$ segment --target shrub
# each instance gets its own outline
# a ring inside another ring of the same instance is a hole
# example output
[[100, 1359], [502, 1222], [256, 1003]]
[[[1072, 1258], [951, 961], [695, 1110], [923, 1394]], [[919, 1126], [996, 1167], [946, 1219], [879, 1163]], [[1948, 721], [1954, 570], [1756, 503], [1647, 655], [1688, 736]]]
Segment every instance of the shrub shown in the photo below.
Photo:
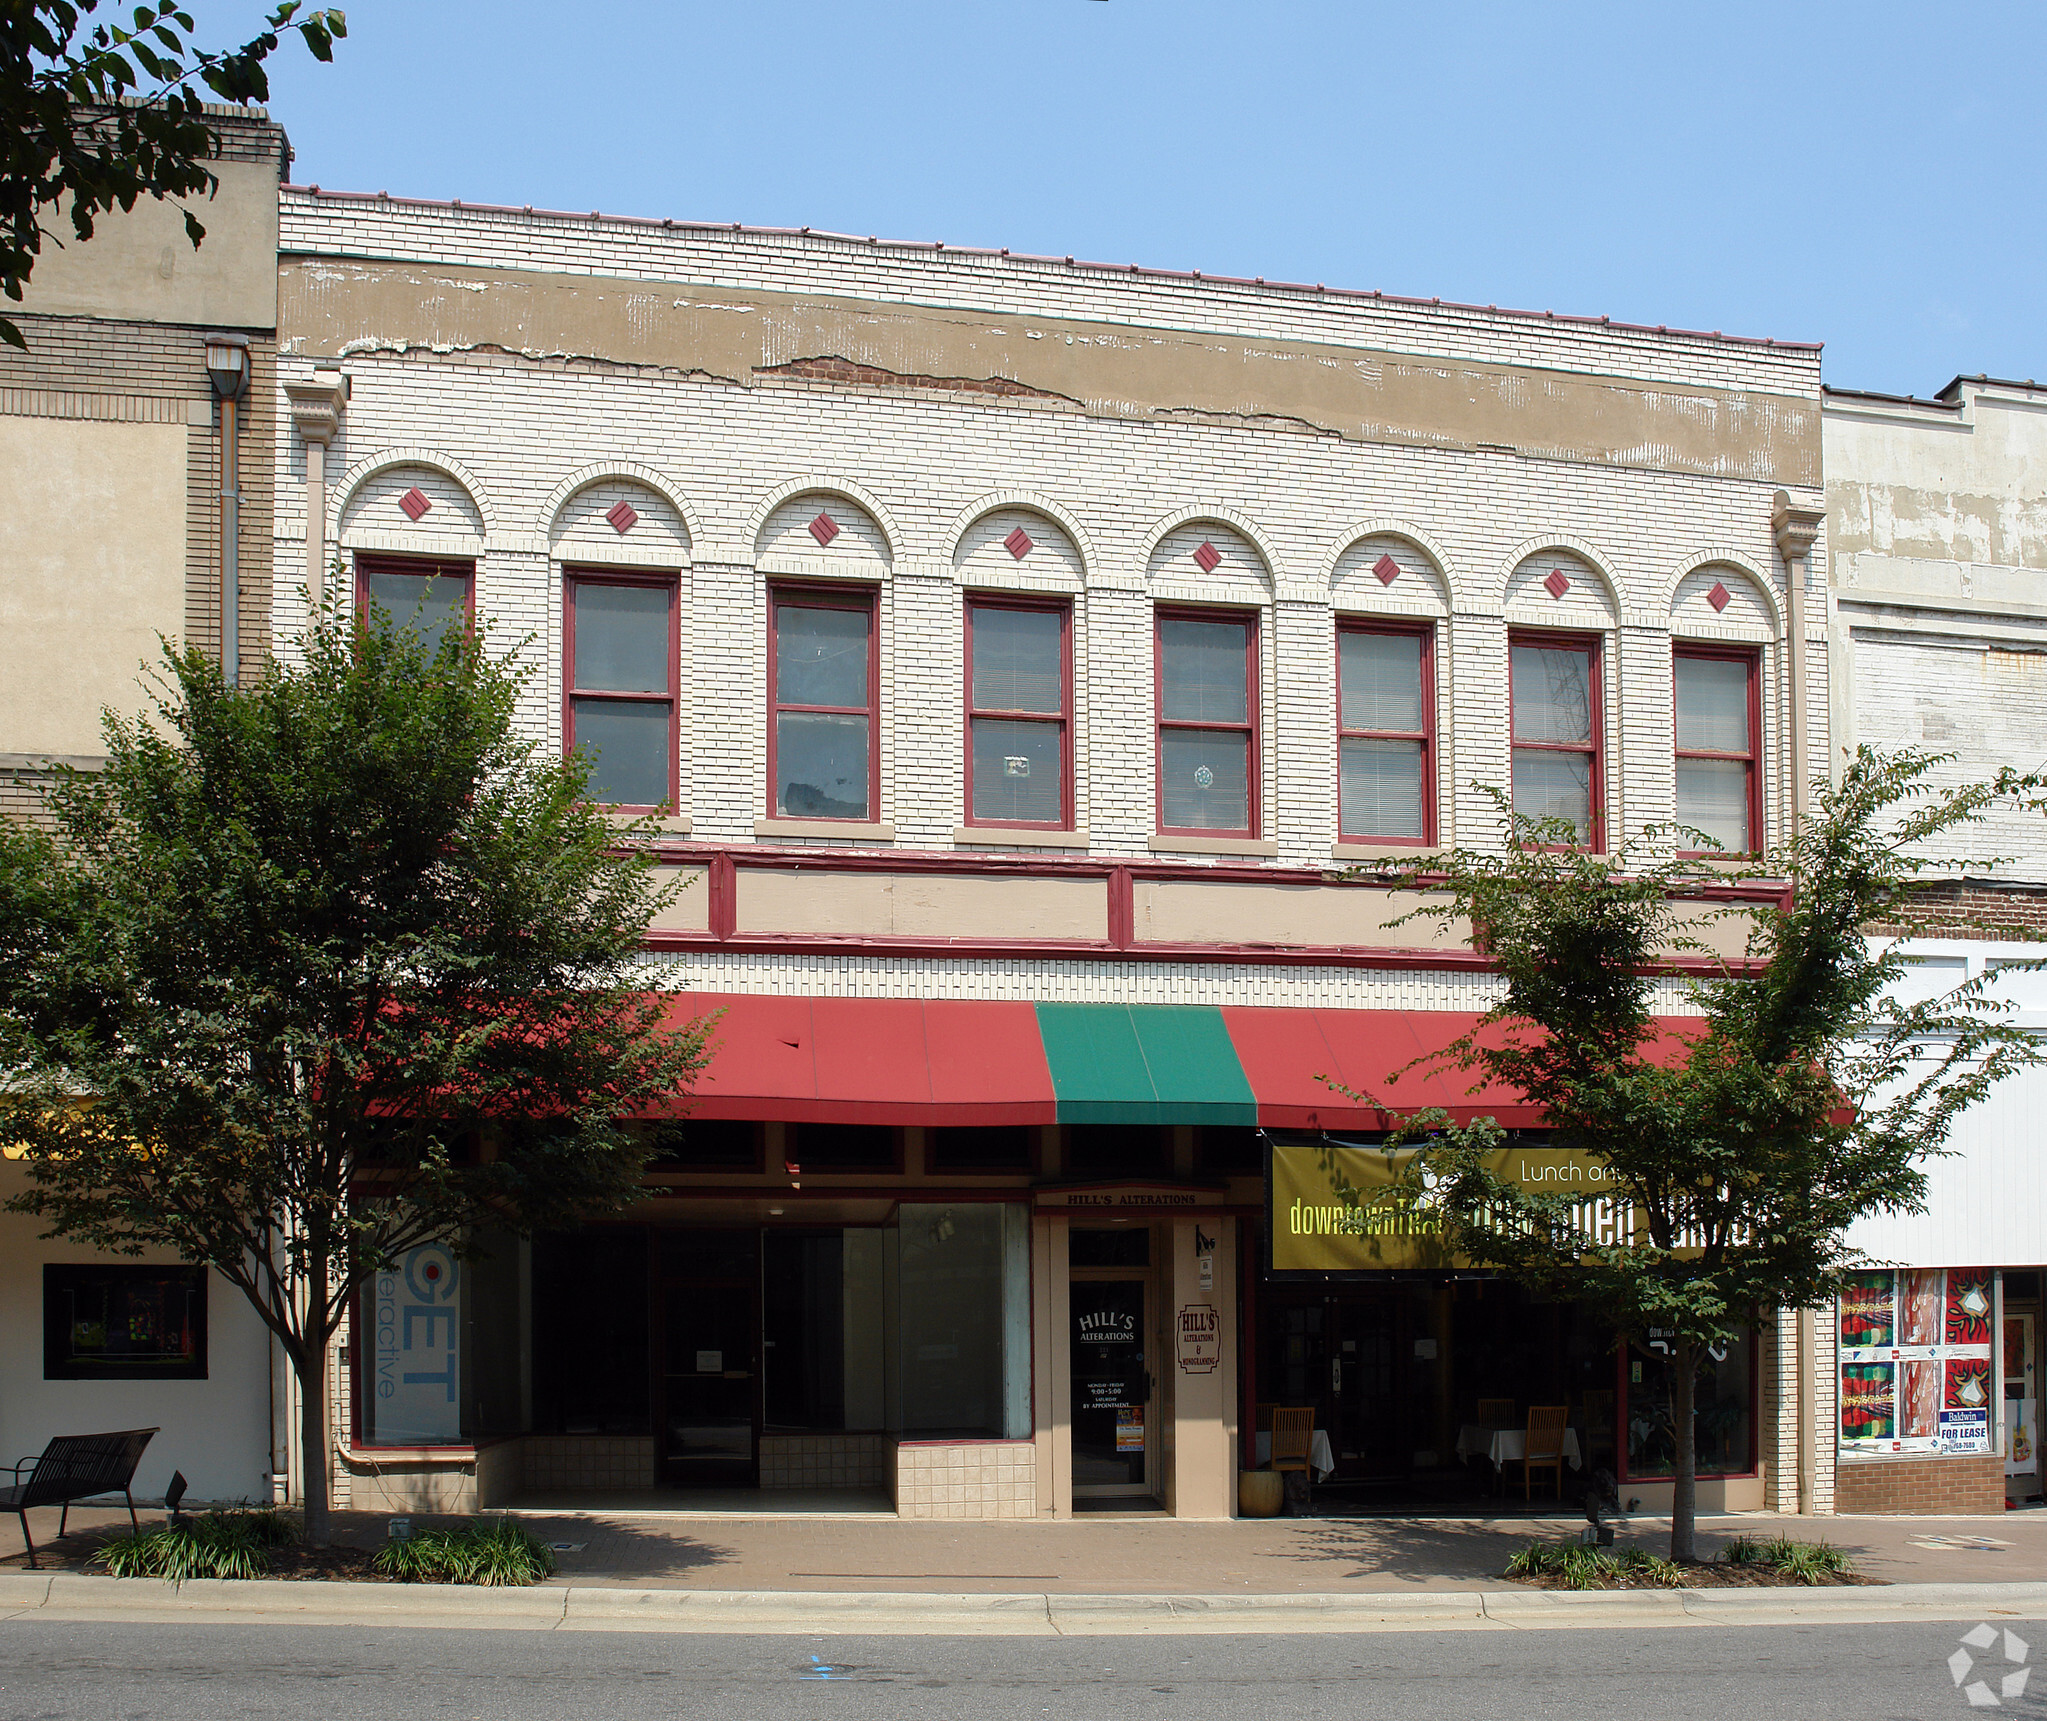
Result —
[[254, 1510], [214, 1510], [146, 1531], [114, 1536], [91, 1559], [115, 1577], [157, 1577], [178, 1585], [189, 1578], [249, 1579], [264, 1576], [271, 1568], [270, 1550], [296, 1542], [298, 1528], [273, 1508]]
[[1511, 1577], [1553, 1577], [1564, 1589], [1595, 1589], [1630, 1582], [1655, 1587], [1682, 1587], [1686, 1580], [1682, 1567], [1646, 1549], [1635, 1547], [1613, 1550], [1576, 1543], [1554, 1544], [1532, 1542], [1509, 1558], [1506, 1574]]
[[1720, 1559], [1728, 1565], [1767, 1567], [1796, 1582], [1815, 1586], [1851, 1572], [1852, 1568], [1845, 1551], [1828, 1543], [1802, 1543], [1785, 1537], [1761, 1538], [1737, 1535], [1722, 1552]]
[[527, 1586], [553, 1573], [556, 1565], [551, 1549], [514, 1523], [502, 1518], [488, 1524], [473, 1521], [458, 1528], [427, 1530], [405, 1541], [388, 1541], [372, 1558], [377, 1571], [406, 1582], [437, 1582], [491, 1586]]

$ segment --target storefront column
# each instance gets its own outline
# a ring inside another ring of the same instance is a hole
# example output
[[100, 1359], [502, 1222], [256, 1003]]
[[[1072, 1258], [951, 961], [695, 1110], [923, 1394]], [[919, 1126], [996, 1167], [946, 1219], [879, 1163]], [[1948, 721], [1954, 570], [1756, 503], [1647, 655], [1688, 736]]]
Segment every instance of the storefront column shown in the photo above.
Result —
[[1766, 1473], [1766, 1504], [1772, 1512], [1796, 1514], [1801, 1508], [1801, 1465], [1804, 1451], [1803, 1412], [1807, 1394], [1802, 1391], [1800, 1376], [1801, 1338], [1799, 1318], [1793, 1310], [1777, 1310], [1768, 1329], [1759, 1329], [1759, 1338], [1766, 1332], [1770, 1341], [1764, 1353], [1762, 1371], [1763, 1402], [1759, 1407], [1759, 1455]]
[[1070, 1279], [1067, 1219], [1062, 1216], [1035, 1216], [1032, 1229], [1034, 1442], [1037, 1450], [1038, 1515], [1065, 1518], [1072, 1516], [1072, 1452], [1068, 1339], [1070, 1318]]
[[1234, 1264], [1229, 1224], [1219, 1216], [1173, 1220], [1171, 1234], [1166, 1365], [1173, 1381], [1170, 1507], [1177, 1518], [1216, 1519], [1234, 1517], [1236, 1469], [1233, 1312]]

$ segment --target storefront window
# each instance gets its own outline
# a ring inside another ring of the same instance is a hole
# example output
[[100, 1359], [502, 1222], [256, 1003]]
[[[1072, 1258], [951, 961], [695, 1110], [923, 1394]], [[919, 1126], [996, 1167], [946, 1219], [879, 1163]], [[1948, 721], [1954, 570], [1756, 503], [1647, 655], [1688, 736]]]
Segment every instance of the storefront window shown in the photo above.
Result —
[[44, 1265], [44, 1377], [51, 1380], [153, 1380], [206, 1378], [206, 1270], [200, 1267], [88, 1263]]
[[[1753, 1342], [1747, 1329], [1726, 1338], [1710, 1350], [1698, 1374], [1695, 1390], [1696, 1470], [1699, 1475], [1747, 1474], [1755, 1468], [1753, 1441]], [[1676, 1425], [1671, 1412], [1672, 1375], [1667, 1340], [1651, 1328], [1648, 1345], [1632, 1344], [1627, 1352], [1626, 1403], [1626, 1473], [1630, 1480], [1673, 1475], [1676, 1456]]]
[[1028, 1215], [1020, 1205], [992, 1204], [903, 1204], [895, 1233], [898, 1250], [900, 1425], [906, 1438], [1024, 1438], [1030, 1433]]
[[825, 1431], [845, 1429], [845, 1253], [841, 1231], [764, 1233], [762, 1277], [765, 1423], [771, 1428]]
[[648, 1239], [645, 1230], [616, 1227], [538, 1235], [531, 1246], [533, 1431], [558, 1434], [646, 1435], [650, 1430]]

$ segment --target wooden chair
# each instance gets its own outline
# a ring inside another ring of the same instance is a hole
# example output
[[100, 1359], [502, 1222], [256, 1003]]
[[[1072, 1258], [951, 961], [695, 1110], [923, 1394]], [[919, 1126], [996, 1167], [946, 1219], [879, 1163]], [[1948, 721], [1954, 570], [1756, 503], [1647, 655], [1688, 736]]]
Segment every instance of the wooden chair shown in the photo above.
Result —
[[1531, 1406], [1525, 1435], [1523, 1460], [1524, 1500], [1532, 1499], [1532, 1471], [1537, 1468], [1555, 1469], [1558, 1498], [1562, 1498], [1563, 1443], [1568, 1414], [1568, 1406]]
[[[1305, 1503], [1312, 1480], [1310, 1460], [1315, 1416], [1314, 1407], [1274, 1406], [1272, 1415], [1270, 1470], [1287, 1473], [1286, 1485], [1289, 1498], [1297, 1497]], [[1292, 1478], [1296, 1473], [1302, 1478], [1297, 1485]]]
[[1476, 1420], [1480, 1425], [1495, 1426], [1511, 1424], [1515, 1418], [1515, 1400], [1508, 1398], [1480, 1398], [1477, 1402]]

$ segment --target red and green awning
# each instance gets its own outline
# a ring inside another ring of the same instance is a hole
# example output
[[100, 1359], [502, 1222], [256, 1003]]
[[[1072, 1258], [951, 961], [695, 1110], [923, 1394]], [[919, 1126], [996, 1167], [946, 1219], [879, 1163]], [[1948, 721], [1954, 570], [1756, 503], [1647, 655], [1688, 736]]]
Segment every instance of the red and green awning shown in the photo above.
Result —
[[[1541, 1115], [1513, 1090], [1468, 1092], [1461, 1075], [1401, 1073], [1418, 1058], [1448, 1044], [1475, 1024], [1473, 1013], [1281, 1008], [827, 998], [688, 993], [674, 999], [678, 1017], [722, 1011], [711, 1065], [690, 1107], [697, 1117], [941, 1126], [1042, 1124], [1223, 1125], [1342, 1130], [1388, 1127], [1380, 1102], [1403, 1111], [1438, 1105], [1459, 1118], [1490, 1114], [1508, 1127], [1540, 1127]], [[1370, 1098], [1346, 1098], [1332, 1083]]]

